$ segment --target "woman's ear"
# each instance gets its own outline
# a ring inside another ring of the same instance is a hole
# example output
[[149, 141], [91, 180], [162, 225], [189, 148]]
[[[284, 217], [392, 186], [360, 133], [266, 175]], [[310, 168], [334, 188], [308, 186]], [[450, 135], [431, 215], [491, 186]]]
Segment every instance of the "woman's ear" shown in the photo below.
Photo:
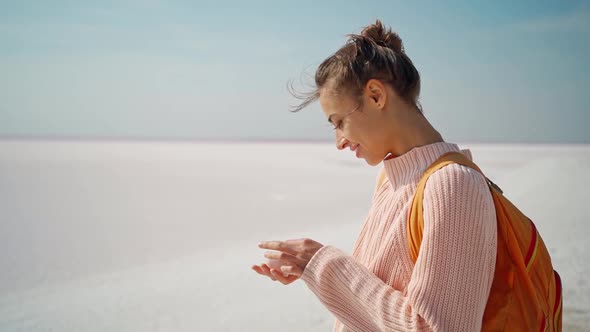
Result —
[[383, 83], [376, 79], [370, 79], [366, 85], [365, 92], [369, 98], [374, 104], [376, 106], [381, 109], [385, 106], [387, 97], [387, 92]]

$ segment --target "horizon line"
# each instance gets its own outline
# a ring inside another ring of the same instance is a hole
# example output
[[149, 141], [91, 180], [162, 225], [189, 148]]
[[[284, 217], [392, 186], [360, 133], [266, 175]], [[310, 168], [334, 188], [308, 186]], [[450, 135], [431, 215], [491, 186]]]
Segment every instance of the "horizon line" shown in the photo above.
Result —
[[[256, 138], [201, 138], [179, 137], [154, 137], [132, 136], [95, 136], [39, 135], [0, 135], [0, 141], [68, 141], [91, 142], [132, 142], [191, 143], [322, 143], [334, 143], [332, 139], [296, 138], [266, 138], [262, 137]], [[503, 141], [459, 140], [454, 141], [446, 140], [445, 142], [463, 144], [484, 144], [527, 145], [590, 145], [590, 142], [558, 142], [516, 141]]]

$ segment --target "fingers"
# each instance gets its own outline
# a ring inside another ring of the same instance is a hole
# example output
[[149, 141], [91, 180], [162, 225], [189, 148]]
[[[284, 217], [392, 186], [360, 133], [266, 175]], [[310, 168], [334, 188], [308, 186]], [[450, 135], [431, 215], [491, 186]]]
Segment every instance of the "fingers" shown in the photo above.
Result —
[[266, 276], [270, 278], [274, 281], [276, 281], [276, 279], [272, 274], [269, 267], [265, 264], [261, 264], [260, 266], [256, 265], [252, 266], [252, 269], [259, 274]]
[[[297, 265], [303, 265], [303, 267], [306, 263], [306, 260], [297, 257], [287, 253], [283, 252], [265, 252], [264, 257], [269, 258], [267, 259], [282, 261], [289, 262], [293, 263]], [[299, 253], [298, 256], [300, 256]]]
[[303, 270], [298, 266], [283, 266], [279, 269], [283, 272], [283, 274], [289, 275], [293, 275], [298, 277], [299, 278], [303, 274]]
[[286, 253], [303, 260], [308, 261], [323, 245], [320, 243], [311, 239], [305, 238], [299, 239], [292, 239], [284, 241], [263, 241], [259, 242], [258, 247], [262, 248], [280, 251]]
[[277, 280], [286, 285], [291, 283], [299, 279], [302, 273], [302, 269], [297, 266], [282, 266], [279, 268], [272, 268], [265, 264], [261, 264], [260, 266], [256, 265], [252, 266], [253, 270], [262, 275], [267, 276], [274, 281], [278, 281]]
[[264, 241], [259, 243], [259, 247], [264, 249], [268, 249], [280, 251], [290, 254], [294, 256], [298, 254], [300, 252], [294, 248], [297, 245], [291, 241]]
[[284, 276], [282, 272], [278, 270], [273, 268], [272, 270], [271, 268], [271, 272], [274, 277], [282, 283], [286, 285], [289, 284], [298, 279], [298, 277], [293, 275]]
[[282, 241], [263, 241], [258, 243], [258, 247], [266, 249], [277, 250], [265, 252], [264, 256], [269, 259], [268, 263], [252, 267], [257, 273], [268, 276], [273, 280], [277, 280], [286, 285], [300, 278], [309, 261], [314, 255], [323, 246], [321, 243], [305, 238], [297, 239]]
[[266, 264], [262, 264], [261, 266], [263, 270], [264, 273], [274, 281], [276, 281], [276, 278], [273, 276], [271, 272], [271, 268]]

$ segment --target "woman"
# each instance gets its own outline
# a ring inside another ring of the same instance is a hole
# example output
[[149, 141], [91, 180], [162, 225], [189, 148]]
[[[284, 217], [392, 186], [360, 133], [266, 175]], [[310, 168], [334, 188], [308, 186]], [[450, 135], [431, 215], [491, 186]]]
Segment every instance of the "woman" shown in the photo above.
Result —
[[296, 111], [318, 99], [327, 120], [334, 126], [337, 149], [348, 148], [373, 167], [383, 162], [386, 180], [376, 188], [369, 213], [357, 239], [351, 256], [337, 248], [308, 239], [261, 242], [258, 247], [272, 250], [265, 253], [268, 263], [252, 266], [256, 272], [286, 284], [301, 278], [336, 318], [334, 331], [387, 331], [402, 330], [474, 331], [481, 330], [482, 319], [494, 274], [497, 240], [496, 215], [493, 201], [484, 176], [471, 168], [456, 164], [449, 165], [434, 173], [428, 180], [424, 195], [424, 230], [420, 253], [414, 264], [410, 257], [406, 234], [408, 211], [419, 180], [428, 166], [446, 152], [461, 151], [471, 160], [470, 150], [460, 150], [456, 144], [446, 142], [423, 115], [418, 99], [420, 90], [420, 75], [405, 53], [399, 36], [387, 29], [378, 21], [363, 29], [360, 35], [349, 35], [349, 42], [318, 66], [315, 77], [317, 89], [306, 98]]

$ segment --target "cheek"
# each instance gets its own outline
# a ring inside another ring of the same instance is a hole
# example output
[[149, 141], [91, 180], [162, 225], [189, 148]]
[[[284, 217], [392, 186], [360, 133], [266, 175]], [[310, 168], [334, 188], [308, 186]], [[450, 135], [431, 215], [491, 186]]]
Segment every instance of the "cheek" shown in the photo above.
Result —
[[379, 154], [380, 154], [383, 147], [383, 140], [380, 136], [381, 130], [380, 132], [381, 126], [378, 125], [368, 126], [364, 128], [358, 128], [358, 141], [364, 148], [365, 153], [367, 158], [373, 161], [380, 160]]
[[363, 124], [355, 129], [355, 133], [354, 133], [357, 138], [367, 149], [371, 149], [371, 147], [375, 145], [377, 133], [378, 133], [377, 128], [368, 124]]
[[378, 138], [380, 127], [378, 123], [373, 123], [367, 118], [360, 118], [346, 124], [342, 133], [342, 135], [352, 142], [360, 144], [368, 158], [374, 158], [375, 150], [378, 146], [379, 139]]

